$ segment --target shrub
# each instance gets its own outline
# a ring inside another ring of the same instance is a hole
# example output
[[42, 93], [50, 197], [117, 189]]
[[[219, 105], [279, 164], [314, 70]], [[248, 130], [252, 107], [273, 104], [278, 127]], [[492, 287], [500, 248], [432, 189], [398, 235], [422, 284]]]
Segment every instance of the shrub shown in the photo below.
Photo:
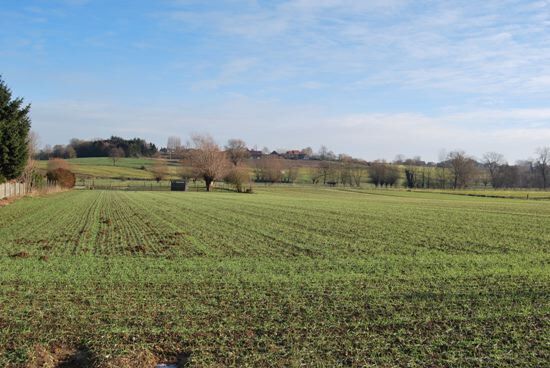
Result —
[[72, 188], [75, 186], [76, 178], [75, 174], [70, 171], [62, 168], [58, 168], [54, 170], [48, 171], [47, 176], [48, 180], [56, 182], [60, 186], [64, 188]]
[[55, 158], [48, 160], [47, 169], [48, 167], [48, 172], [52, 172], [58, 169], [63, 169], [69, 171], [70, 169], [70, 164], [66, 161], [64, 159], [58, 158]]
[[157, 159], [151, 169], [151, 173], [153, 174], [154, 179], [158, 182], [162, 181], [168, 174], [168, 167], [165, 161]]
[[235, 189], [240, 193], [245, 192], [245, 186], [250, 183], [250, 175], [249, 171], [247, 167], [233, 167], [225, 177], [225, 181], [235, 186]]
[[36, 172], [33, 172], [31, 176], [31, 187], [34, 188], [40, 188], [44, 186], [45, 185], [45, 181], [43, 176]]

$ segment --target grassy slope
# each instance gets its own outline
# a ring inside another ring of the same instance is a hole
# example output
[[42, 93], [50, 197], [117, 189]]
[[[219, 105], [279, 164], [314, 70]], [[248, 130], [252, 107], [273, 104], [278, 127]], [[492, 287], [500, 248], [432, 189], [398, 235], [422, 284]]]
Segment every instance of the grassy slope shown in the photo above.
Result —
[[[67, 160], [78, 177], [77, 185], [84, 185], [83, 179], [89, 186], [91, 179], [96, 186], [112, 186], [141, 185], [136, 181], [150, 181], [154, 179], [150, 171], [156, 160], [147, 158], [121, 158], [114, 167], [111, 158], [80, 158]], [[415, 191], [428, 191], [440, 193], [481, 196], [482, 197], [496, 197], [526, 199], [550, 199], [550, 192], [539, 190], [497, 190], [489, 189], [445, 190], [431, 190], [415, 189]], [[285, 164], [298, 167], [297, 184], [311, 184], [311, 171], [318, 162], [305, 160], [300, 161], [292, 160], [285, 160]], [[181, 170], [181, 163], [176, 160], [168, 162], [169, 177], [166, 179], [179, 179]], [[363, 189], [372, 190], [374, 186], [368, 182], [366, 174], [362, 180]], [[47, 166], [47, 161], [38, 161], [39, 168], [45, 170]], [[255, 160], [250, 159], [247, 164], [252, 168], [255, 164]], [[400, 187], [396, 189], [405, 190]]]
[[467, 189], [458, 191], [448, 190], [436, 190], [433, 192], [437, 192], [451, 194], [460, 194], [464, 195], [485, 197], [504, 198], [527, 199], [550, 199], [550, 191], [531, 189]]
[[[70, 164], [73, 171], [80, 177], [110, 178], [111, 179], [144, 179], [153, 180], [153, 175], [148, 170], [152, 168], [156, 160], [145, 158], [122, 158], [113, 165], [111, 158], [79, 158], [67, 160]], [[168, 162], [169, 173], [174, 177], [177, 177], [177, 171], [178, 167], [176, 162]], [[39, 168], [43, 169], [47, 169], [47, 161], [38, 161]]]
[[[121, 158], [114, 166], [111, 158], [101, 157], [99, 158], [79, 158], [66, 160], [71, 164], [71, 168], [77, 175], [81, 179], [90, 179], [94, 178], [110, 181], [117, 180], [133, 180], [153, 180], [153, 176], [149, 170], [152, 168], [156, 160], [147, 158]], [[311, 183], [311, 166], [316, 164], [316, 162], [310, 161], [302, 161], [286, 160], [287, 165], [292, 165], [299, 166], [299, 172], [297, 180], [301, 183]], [[181, 170], [181, 163], [176, 160], [168, 161], [169, 179], [179, 179]], [[38, 167], [45, 171], [47, 167], [47, 160], [42, 161], [38, 161]], [[255, 160], [248, 160], [248, 165], [254, 168]], [[107, 182], [99, 183], [108, 185], [115, 182]]]
[[[548, 361], [549, 295], [550, 206], [546, 203], [401, 192], [356, 193], [343, 190], [263, 189], [253, 196], [228, 193], [142, 193], [78, 191], [42, 198], [24, 199], [0, 210], [0, 366], [26, 360], [38, 343], [47, 347], [57, 343], [87, 347], [98, 360], [146, 349], [161, 357], [184, 353], [194, 365], [276, 366], [305, 364], [309, 366], [361, 365], [384, 366], [542, 366]], [[24, 259], [7, 257], [24, 249], [31, 257]], [[37, 259], [48, 254], [47, 262]]]

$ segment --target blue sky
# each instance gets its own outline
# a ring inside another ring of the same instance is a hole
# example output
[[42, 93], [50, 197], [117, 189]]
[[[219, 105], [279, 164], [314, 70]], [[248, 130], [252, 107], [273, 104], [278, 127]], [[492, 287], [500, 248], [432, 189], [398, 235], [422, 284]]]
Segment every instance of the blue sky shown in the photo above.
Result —
[[537, 146], [550, 145], [550, 1], [500, 1], [312, 0], [278, 1], [232, 0], [220, 1], [160, 0], [0, 0], [0, 73], [16, 94], [32, 103], [33, 128], [40, 135], [42, 144], [66, 143], [73, 137], [141, 136], [163, 146], [170, 135], [180, 135], [184, 141], [192, 133], [210, 133], [221, 143], [231, 137], [242, 137], [249, 145], [274, 149], [328, 146], [337, 153], [344, 152], [367, 159], [392, 158], [397, 154], [416, 155], [435, 161], [442, 150], [462, 149], [479, 158], [486, 151], [501, 151], [511, 161], [532, 156]]

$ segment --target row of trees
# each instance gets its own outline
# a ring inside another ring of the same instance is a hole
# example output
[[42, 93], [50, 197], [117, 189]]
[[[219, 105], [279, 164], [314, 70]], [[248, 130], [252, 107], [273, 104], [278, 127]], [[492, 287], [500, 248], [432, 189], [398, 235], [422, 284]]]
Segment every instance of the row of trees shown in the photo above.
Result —
[[[243, 159], [247, 159], [252, 158], [256, 159], [263, 158], [267, 156], [273, 156], [282, 158], [293, 159], [321, 160], [324, 161], [337, 161], [339, 157], [325, 146], [321, 146], [316, 153], [311, 147], [307, 147], [297, 150], [289, 150], [282, 148], [271, 150], [267, 147], [263, 147], [260, 151], [257, 147], [248, 148], [244, 141], [240, 139], [230, 139], [225, 147], [226, 150], [237, 150]], [[167, 144], [165, 148], [161, 148], [159, 152], [166, 154], [169, 159], [185, 159], [186, 151], [193, 148], [193, 142], [188, 142], [183, 145], [181, 138], [177, 136], [170, 136], [167, 140]]]
[[[217, 144], [211, 136], [207, 135], [193, 135], [189, 147], [177, 153], [181, 155], [184, 170], [182, 174], [183, 178], [193, 180], [200, 180], [204, 181], [207, 191], [211, 190], [212, 186], [215, 181], [224, 180], [234, 185], [238, 192], [243, 192], [250, 189], [246, 186], [250, 181], [250, 172], [249, 168], [245, 163], [247, 150], [245, 144], [240, 140], [230, 140], [224, 150]], [[153, 172], [158, 181], [164, 171], [160, 164], [156, 164], [153, 168]]]
[[114, 136], [108, 139], [81, 140], [73, 138], [67, 146], [63, 145], [47, 146], [40, 150], [37, 157], [40, 159], [60, 158], [109, 157], [152, 157], [157, 154], [158, 150], [155, 145], [140, 138], [126, 139]]
[[[410, 159], [399, 156], [392, 164], [380, 159], [370, 163], [342, 154], [336, 156], [323, 146], [317, 156], [326, 158], [310, 168], [310, 179], [313, 184], [324, 183], [322, 184], [358, 186], [367, 181], [377, 186], [391, 187], [400, 184], [410, 188], [452, 188], [456, 189], [477, 186], [497, 188], [547, 188], [550, 180], [550, 147], [543, 147], [536, 150], [536, 158], [519, 162], [514, 165], [508, 164], [501, 153], [487, 152], [480, 162], [462, 151], [453, 151], [441, 157], [438, 163], [426, 163], [418, 157]], [[198, 160], [197, 155], [201, 152], [216, 152], [217, 159], [210, 158], [210, 162], [221, 162], [214, 172], [227, 174], [228, 167], [241, 168], [241, 180], [249, 157], [249, 151], [245, 142], [239, 139], [231, 139], [223, 149], [216, 144], [211, 137], [194, 136], [190, 147], [179, 151], [184, 156], [191, 167], [196, 167], [197, 162], [206, 163], [206, 159]], [[264, 155], [258, 160], [254, 160], [252, 166], [248, 171], [253, 173], [253, 180], [257, 182], [294, 182], [298, 177], [298, 165], [290, 161], [281, 159], [278, 155]], [[207, 184], [224, 177], [224, 175], [210, 173], [207, 177], [216, 179], [204, 179]], [[203, 168], [198, 172], [205, 172], [203, 164]]]
[[[244, 141], [237, 139], [231, 139], [223, 149], [209, 136], [196, 135], [191, 138], [191, 147], [184, 150], [183, 166], [191, 168], [182, 176], [194, 180], [200, 179], [205, 182], [207, 191], [210, 191], [213, 182], [217, 180], [224, 180], [234, 185], [238, 191], [243, 191], [252, 178], [255, 182], [274, 183], [291, 183], [297, 180], [299, 167], [290, 160], [285, 160], [275, 155], [266, 155], [255, 161], [252, 167], [247, 166], [248, 150]], [[359, 187], [367, 174], [367, 166], [366, 162], [354, 159], [345, 155], [341, 155], [336, 162], [327, 161], [321, 162], [310, 170], [312, 183], [339, 184]], [[373, 169], [369, 172], [377, 175], [375, 179], [378, 185], [394, 185], [398, 180], [390, 177], [389, 173], [395, 173], [393, 167], [386, 170], [386, 165], [379, 165], [384, 173]]]
[[[401, 184], [409, 188], [451, 188], [456, 189], [477, 186], [497, 188], [547, 188], [550, 177], [550, 147], [537, 148], [535, 159], [519, 162], [514, 165], [508, 164], [502, 155], [494, 152], [486, 153], [481, 162], [461, 151], [453, 151], [446, 155], [438, 163], [427, 163], [418, 158], [407, 159], [400, 157], [391, 163], [381, 160], [368, 163], [345, 155], [339, 155], [336, 160], [320, 162], [310, 166], [310, 179], [313, 184], [323, 183], [331, 185], [358, 186], [367, 181], [379, 187], [391, 187]], [[190, 177], [204, 179], [209, 190], [213, 181], [224, 179], [241, 184], [250, 180], [250, 172], [255, 182], [294, 182], [298, 177], [298, 165], [288, 160], [284, 160], [276, 156], [269, 155], [255, 161], [251, 168], [247, 167], [247, 150], [245, 142], [236, 139], [230, 140], [223, 151], [210, 136], [194, 136], [192, 148], [187, 150], [187, 165], [192, 167]]]
[[550, 147], [541, 147], [536, 150], [534, 159], [520, 161], [513, 165], [509, 164], [501, 153], [489, 152], [484, 155], [481, 161], [476, 160], [462, 151], [454, 151], [445, 156], [439, 163], [426, 163], [419, 158], [405, 159], [400, 157], [393, 163], [404, 167], [404, 177], [406, 186], [410, 188], [462, 188], [473, 186], [491, 187], [495, 189], [502, 188], [540, 188], [545, 189], [549, 186], [550, 174]]
[[[239, 139], [230, 139], [223, 149], [209, 136], [196, 135], [192, 137], [190, 147], [182, 151], [183, 157], [183, 166], [190, 168], [183, 176], [193, 180], [199, 179], [205, 181], [207, 192], [211, 189], [212, 183], [218, 180], [224, 180], [234, 185], [238, 191], [244, 191], [252, 179], [257, 182], [272, 183], [292, 183], [297, 180], [299, 167], [290, 160], [285, 160], [276, 155], [266, 155], [255, 161], [252, 167], [247, 166], [248, 150], [245, 142]], [[312, 182], [318, 184], [321, 180], [325, 184], [360, 185], [366, 173], [366, 162], [355, 160], [348, 156], [341, 155], [337, 162], [322, 162], [312, 170]], [[153, 168], [154, 173], [159, 169]]]

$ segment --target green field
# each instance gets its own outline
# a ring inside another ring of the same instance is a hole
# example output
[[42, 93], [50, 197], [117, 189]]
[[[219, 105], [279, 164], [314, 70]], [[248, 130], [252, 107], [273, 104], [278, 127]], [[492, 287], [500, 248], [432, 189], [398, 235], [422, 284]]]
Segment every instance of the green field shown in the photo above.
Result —
[[[65, 160], [70, 164], [72, 170], [79, 178], [90, 180], [94, 179], [115, 180], [153, 180], [153, 175], [150, 171], [157, 160], [149, 158], [120, 158], [114, 166], [111, 159], [107, 157], [100, 157], [96, 158], [78, 158]], [[291, 160], [286, 163], [298, 166], [297, 182], [307, 184], [311, 183], [311, 167], [317, 163], [308, 161], [297, 161]], [[168, 174], [168, 179], [177, 179], [181, 177], [182, 165], [181, 161], [177, 160], [167, 160]], [[45, 171], [47, 168], [48, 160], [38, 161], [38, 167]], [[255, 160], [249, 160], [248, 164], [252, 169], [255, 164]], [[251, 176], [253, 175], [251, 168]]]
[[0, 209], [0, 366], [23, 366], [63, 349], [71, 351], [74, 366], [125, 366], [120, 362], [133, 361], [128, 366], [148, 366], [137, 361], [147, 355], [162, 363], [178, 359], [192, 366], [265, 366], [470, 367], [544, 367], [550, 360], [550, 205], [545, 201], [524, 201], [396, 191], [361, 192], [327, 189], [260, 187], [255, 194], [94, 191], [73, 191], [40, 198], [26, 198]]
[[437, 190], [431, 191], [441, 193], [473, 196], [495, 198], [525, 199], [546, 200], [550, 199], [550, 191], [531, 189], [495, 189], [497, 190], [489, 189], [466, 189], [462, 190]]
[[[114, 166], [111, 159], [107, 157], [102, 157], [98, 158], [79, 158], [66, 160], [70, 165], [71, 169], [78, 177], [85, 178], [101, 178], [125, 180], [130, 179], [152, 180], [154, 175], [149, 171], [154, 165], [157, 160], [146, 158], [120, 158]], [[171, 161], [167, 163], [170, 177], [177, 178], [179, 165], [176, 161]], [[48, 160], [38, 161], [38, 167], [46, 171]]]

